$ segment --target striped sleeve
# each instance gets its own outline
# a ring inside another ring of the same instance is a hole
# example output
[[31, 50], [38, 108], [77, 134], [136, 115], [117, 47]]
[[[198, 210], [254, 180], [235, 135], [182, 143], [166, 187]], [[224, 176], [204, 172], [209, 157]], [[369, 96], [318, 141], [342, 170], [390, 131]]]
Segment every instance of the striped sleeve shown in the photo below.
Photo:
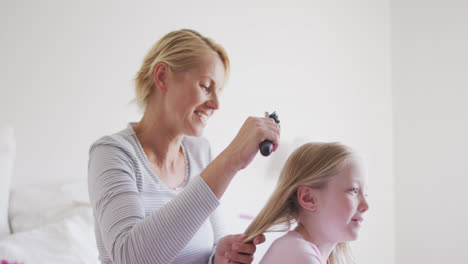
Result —
[[88, 179], [90, 199], [93, 207], [98, 231], [101, 237], [105, 248], [114, 264], [129, 263], [171, 263], [219, 204], [218, 200], [206, 183], [199, 175], [193, 178], [180, 194], [162, 207], [146, 217], [143, 201], [138, 190], [132, 160], [129, 154], [123, 149], [113, 145], [102, 144], [93, 146], [90, 151], [90, 157], [88, 169]]
[[226, 232], [225, 221], [222, 219], [224, 218], [221, 211], [219, 207], [211, 214], [210, 219], [210, 221], [213, 227], [214, 239], [215, 243], [213, 247], [213, 251], [210, 257], [208, 264], [212, 264], [213, 262], [213, 258], [215, 254], [217, 244], [220, 239], [229, 234]]

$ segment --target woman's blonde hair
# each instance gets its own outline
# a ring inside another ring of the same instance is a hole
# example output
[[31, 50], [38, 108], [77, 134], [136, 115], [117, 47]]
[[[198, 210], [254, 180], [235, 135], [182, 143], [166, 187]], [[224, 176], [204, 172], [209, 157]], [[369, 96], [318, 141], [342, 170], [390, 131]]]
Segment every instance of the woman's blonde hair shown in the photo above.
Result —
[[[289, 230], [292, 224], [296, 222], [301, 208], [297, 198], [297, 191], [300, 186], [308, 186], [319, 189], [324, 187], [330, 178], [336, 174], [339, 168], [351, 155], [350, 150], [345, 146], [338, 143], [306, 143], [298, 148], [290, 155], [281, 171], [276, 188], [264, 207], [251, 223], [245, 232], [248, 236], [246, 242], [251, 240], [256, 236], [266, 232], [283, 232]], [[353, 263], [351, 252], [348, 243], [342, 242], [337, 245], [331, 254], [329, 258], [331, 264]]]
[[151, 49], [146, 56], [141, 67], [136, 76], [135, 81], [135, 90], [136, 96], [135, 100], [137, 104], [141, 109], [145, 109], [147, 105], [149, 95], [153, 92], [155, 85], [153, 78], [155, 66], [160, 62], [166, 63], [171, 71], [176, 72], [183, 72], [197, 65], [202, 57], [212, 52], [217, 53], [223, 64], [225, 69], [225, 80], [228, 78], [230, 62], [226, 52], [223, 47], [211, 39], [203, 36], [195, 30], [187, 29], [181, 29], [167, 34], [158, 41]]

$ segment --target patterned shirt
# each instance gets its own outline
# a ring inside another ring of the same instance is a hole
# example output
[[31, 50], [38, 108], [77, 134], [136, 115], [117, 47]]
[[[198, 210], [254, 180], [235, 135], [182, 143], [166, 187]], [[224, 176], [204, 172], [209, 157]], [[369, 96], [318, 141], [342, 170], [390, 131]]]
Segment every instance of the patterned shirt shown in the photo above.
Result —
[[101, 264], [124, 264], [138, 263], [142, 264], [169, 263], [210, 263], [218, 239], [224, 235], [216, 208], [220, 202], [199, 174], [212, 159], [208, 141], [201, 137], [193, 137], [185, 136], [181, 142], [188, 165], [188, 183], [181, 188], [173, 189], [164, 184], [153, 171], [130, 123], [127, 128], [115, 134], [101, 138], [92, 145], [89, 152], [88, 175], [88, 187], [95, 220], [95, 233]]

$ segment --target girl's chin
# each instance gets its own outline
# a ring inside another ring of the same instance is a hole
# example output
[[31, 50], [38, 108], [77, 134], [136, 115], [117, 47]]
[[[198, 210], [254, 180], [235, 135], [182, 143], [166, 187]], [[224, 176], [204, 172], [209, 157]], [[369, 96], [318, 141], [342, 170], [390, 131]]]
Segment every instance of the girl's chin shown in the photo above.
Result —
[[348, 237], [346, 241], [354, 241], [358, 239], [359, 235], [359, 233], [357, 232], [351, 232]]

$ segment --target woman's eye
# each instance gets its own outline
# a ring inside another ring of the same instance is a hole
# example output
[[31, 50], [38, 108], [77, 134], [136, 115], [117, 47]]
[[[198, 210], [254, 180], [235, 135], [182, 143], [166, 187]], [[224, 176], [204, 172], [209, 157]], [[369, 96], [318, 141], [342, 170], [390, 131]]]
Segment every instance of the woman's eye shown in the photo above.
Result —
[[359, 188], [353, 188], [349, 190], [351, 191], [350, 192], [354, 194], [358, 194], [359, 192]]

